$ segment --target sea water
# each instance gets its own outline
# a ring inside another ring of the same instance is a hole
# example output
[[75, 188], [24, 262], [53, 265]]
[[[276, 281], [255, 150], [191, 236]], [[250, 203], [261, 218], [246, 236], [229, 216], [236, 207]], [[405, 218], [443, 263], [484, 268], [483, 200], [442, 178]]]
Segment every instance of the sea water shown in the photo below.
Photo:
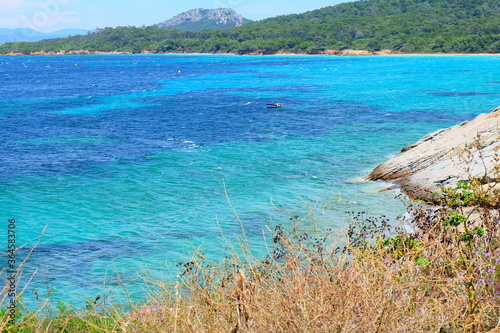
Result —
[[[99, 294], [119, 298], [125, 288], [132, 299], [143, 300], [145, 295], [133, 280], [149, 269], [167, 277], [177, 274], [176, 264], [188, 258], [198, 247], [209, 258], [217, 260], [225, 255], [225, 238], [241, 237], [243, 228], [252, 251], [257, 257], [266, 253], [264, 234], [276, 224], [292, 224], [290, 217], [273, 206], [303, 218], [315, 204], [317, 219], [331, 229], [342, 229], [348, 218], [347, 211], [364, 211], [374, 216], [383, 214], [393, 218], [404, 212], [404, 205], [394, 192], [378, 192], [387, 185], [360, 181], [377, 165], [426, 134], [473, 118], [481, 112], [489, 112], [500, 104], [500, 56], [389, 56], [367, 57], [294, 56], [107, 55], [97, 56], [29, 56], [0, 58], [0, 219], [4, 236], [0, 246], [7, 252], [7, 225], [9, 219], [16, 219], [16, 245], [24, 247], [17, 252], [17, 265], [35, 248], [24, 264], [19, 288], [25, 288], [25, 302], [34, 308], [48, 294], [53, 302], [63, 301], [79, 306]], [[266, 108], [267, 103], [284, 103], [282, 108]], [[341, 202], [322, 206], [341, 197]]]

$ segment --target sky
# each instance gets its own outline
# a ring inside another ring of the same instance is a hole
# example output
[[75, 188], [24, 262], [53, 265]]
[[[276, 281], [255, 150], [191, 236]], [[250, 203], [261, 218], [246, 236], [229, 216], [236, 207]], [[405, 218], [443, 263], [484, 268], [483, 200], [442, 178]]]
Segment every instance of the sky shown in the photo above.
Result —
[[0, 28], [28, 28], [44, 32], [50, 32], [62, 29], [73, 28], [92, 30], [96, 28], [123, 26], [133, 25], [134, 26], [151, 25], [162, 22], [178, 14], [191, 9], [200, 8], [210, 9], [219, 8], [232, 8], [247, 19], [256, 20], [287, 14], [300, 13], [353, 0], [180, 0], [43, 0], [0, 0]]

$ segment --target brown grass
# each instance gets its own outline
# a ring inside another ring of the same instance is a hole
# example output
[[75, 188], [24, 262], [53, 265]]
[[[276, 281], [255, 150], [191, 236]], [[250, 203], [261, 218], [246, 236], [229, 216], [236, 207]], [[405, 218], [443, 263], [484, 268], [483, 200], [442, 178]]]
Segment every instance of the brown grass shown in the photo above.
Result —
[[285, 221], [293, 221], [288, 225], [278, 225], [270, 232], [268, 256], [264, 258], [256, 258], [251, 255], [244, 238], [234, 245], [234, 255], [217, 262], [210, 261], [200, 252], [195, 252], [190, 260], [179, 265], [182, 271], [174, 283], [167, 283], [150, 274], [145, 279], [155, 291], [144, 304], [134, 306], [124, 313], [96, 302], [84, 310], [59, 309], [59, 313], [49, 317], [34, 313], [27, 313], [19, 318], [17, 326], [7, 326], [5, 317], [1, 317], [0, 329], [5, 332], [265, 332], [500, 332], [500, 211], [483, 207], [478, 219], [472, 222], [455, 207], [455, 215], [447, 207], [431, 208], [414, 206], [409, 209], [412, 217], [411, 226], [415, 231], [405, 232], [403, 228], [394, 227], [384, 218], [370, 218], [361, 213], [352, 213], [346, 229], [342, 231], [332, 231], [315, 223], [313, 206], [308, 215], [300, 220], [283, 210]]
[[234, 258], [223, 264], [211, 263], [200, 254], [185, 264], [181, 283], [175, 289], [166, 288], [141, 309], [130, 313], [124, 327], [126, 332], [489, 332], [500, 331], [500, 265], [500, 249], [498, 245], [498, 212], [489, 211], [487, 234], [462, 241], [464, 232], [453, 226], [444, 226], [450, 217], [446, 208], [429, 210], [419, 207], [412, 208], [418, 232], [409, 233], [393, 228], [383, 219], [365, 219], [362, 214], [353, 216], [348, 229], [342, 234], [313, 227], [303, 228], [300, 221], [290, 228], [279, 226], [273, 232], [273, 247], [267, 259], [250, 261]]

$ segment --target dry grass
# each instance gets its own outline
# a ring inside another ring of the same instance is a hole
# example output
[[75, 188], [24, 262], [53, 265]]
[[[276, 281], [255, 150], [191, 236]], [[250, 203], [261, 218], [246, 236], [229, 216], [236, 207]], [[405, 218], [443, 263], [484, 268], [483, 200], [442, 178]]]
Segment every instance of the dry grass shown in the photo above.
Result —
[[125, 313], [97, 304], [90, 304], [87, 310], [75, 311], [63, 308], [50, 318], [36, 313], [27, 313], [19, 318], [17, 326], [8, 326], [5, 316], [1, 317], [0, 327], [3, 332], [250, 332], [500, 332], [500, 211], [483, 207], [481, 218], [472, 223], [455, 206], [455, 213], [450, 213], [450, 208], [428, 209], [421, 207], [410, 207], [414, 232], [405, 232], [401, 229], [392, 227], [384, 218], [375, 219], [352, 213], [348, 226], [344, 231], [333, 231], [318, 227], [313, 221], [314, 209], [302, 221], [284, 211], [284, 220], [292, 220], [291, 226], [278, 225], [270, 232], [268, 256], [264, 259], [252, 257], [243, 238], [233, 253], [241, 253], [214, 263], [197, 251], [191, 260], [180, 265], [182, 272], [174, 284], [168, 284], [152, 276], [145, 278], [157, 292], [145, 303], [134, 307]]
[[406, 233], [392, 229], [384, 219], [363, 219], [362, 215], [354, 216], [346, 233], [332, 242], [332, 232], [315, 228], [301, 228], [300, 223], [288, 228], [278, 226], [273, 235], [273, 249], [265, 260], [250, 262], [235, 258], [223, 264], [212, 263], [197, 254], [185, 266], [182, 284], [177, 286], [177, 293], [168, 288], [141, 309], [128, 314], [125, 332], [477, 332], [500, 331], [499, 315], [500, 311], [500, 251], [497, 232], [498, 212], [491, 211], [487, 233], [462, 241], [464, 232], [457, 227], [444, 225], [450, 218], [448, 209], [428, 210], [412, 207], [418, 232]]

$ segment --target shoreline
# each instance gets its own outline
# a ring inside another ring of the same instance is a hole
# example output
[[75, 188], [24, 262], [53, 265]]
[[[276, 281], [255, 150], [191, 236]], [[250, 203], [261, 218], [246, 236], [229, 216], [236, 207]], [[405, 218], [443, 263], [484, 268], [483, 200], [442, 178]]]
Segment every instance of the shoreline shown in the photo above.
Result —
[[18, 53], [12, 52], [4, 54], [0, 54], [0, 57], [5, 56], [29, 56], [82, 55], [194, 55], [233, 56], [334, 56], [338, 57], [355, 56], [369, 57], [370, 56], [441, 56], [447, 57], [460, 56], [500, 56], [500, 53], [410, 53], [394, 52], [390, 50], [385, 50], [372, 52], [367, 50], [355, 50], [349, 49], [347, 50], [329, 50], [322, 52], [294, 53], [285, 53], [281, 52], [273, 53], [257, 52], [241, 54], [233, 53], [218, 53], [174, 52], [158, 52], [149, 50], [145, 50], [139, 53], [129, 52], [120, 52], [116, 51], [108, 52], [82, 50], [74, 51], [47, 52], [43, 51], [31, 52], [28, 54]]
[[[496, 151], [498, 136], [497, 128], [500, 121], [500, 106], [487, 113], [481, 113], [472, 120], [463, 122], [459, 124], [427, 134], [414, 143], [406, 146], [396, 155], [374, 168], [366, 179], [370, 181], [384, 181], [389, 183], [389, 189], [398, 188], [413, 200], [419, 200], [432, 204], [440, 204], [444, 195], [448, 193], [444, 189], [453, 189], [461, 182], [472, 183], [476, 181], [481, 194], [494, 194], [493, 189], [497, 187], [498, 181], [494, 178], [485, 178], [485, 175], [494, 175], [497, 169]], [[470, 160], [465, 159], [464, 156], [471, 156]], [[465, 189], [471, 191], [473, 187]]]

